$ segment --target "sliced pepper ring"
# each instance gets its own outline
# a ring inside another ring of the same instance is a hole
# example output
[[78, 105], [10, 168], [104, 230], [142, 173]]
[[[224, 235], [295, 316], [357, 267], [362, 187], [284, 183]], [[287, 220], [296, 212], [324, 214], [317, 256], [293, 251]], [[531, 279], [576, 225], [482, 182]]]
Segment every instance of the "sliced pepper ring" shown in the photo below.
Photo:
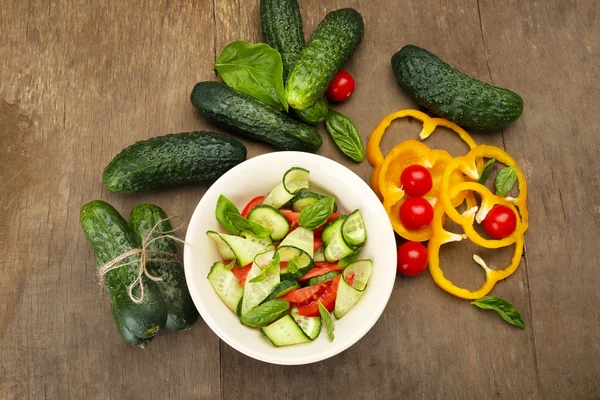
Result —
[[[450, 242], [463, 240], [464, 236], [447, 231], [443, 227], [443, 223], [444, 209], [440, 203], [435, 207], [434, 218], [431, 225], [433, 233], [428, 245], [428, 260], [430, 273], [438, 286], [447, 292], [460, 298], [472, 300], [480, 298], [488, 294], [493, 288], [497, 282], [506, 278], [514, 273], [520, 264], [523, 249], [524, 237], [521, 233], [515, 240], [515, 250], [509, 266], [502, 270], [491, 270], [479, 256], [474, 255], [473, 258], [485, 271], [486, 279], [484, 284], [477, 290], [473, 292], [457, 286], [445, 277], [441, 268], [439, 254], [441, 246]], [[473, 195], [470, 192], [467, 198], [467, 207], [470, 209], [476, 205]]]

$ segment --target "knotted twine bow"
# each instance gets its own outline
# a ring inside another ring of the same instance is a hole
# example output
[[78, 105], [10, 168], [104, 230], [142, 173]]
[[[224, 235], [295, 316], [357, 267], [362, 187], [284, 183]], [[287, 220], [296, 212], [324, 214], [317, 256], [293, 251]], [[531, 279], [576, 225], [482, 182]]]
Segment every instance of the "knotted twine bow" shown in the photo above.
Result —
[[[139, 304], [143, 303], [145, 297], [143, 279], [144, 274], [150, 280], [155, 282], [162, 281], [162, 278], [150, 274], [147, 269], [147, 263], [152, 262], [179, 262], [175, 253], [148, 250], [148, 246], [156, 240], [168, 238], [180, 243], [186, 244], [185, 241], [174, 236], [172, 234], [182, 228], [183, 224], [171, 230], [162, 232], [156, 232], [156, 230], [161, 223], [177, 217], [168, 217], [158, 221], [151, 230], [144, 238], [140, 249], [133, 249], [122, 254], [104, 265], [98, 271], [100, 280], [104, 285], [104, 276], [109, 272], [116, 269], [138, 263], [137, 278], [128, 286], [128, 293], [130, 298], [135, 304]], [[127, 258], [139, 255], [139, 261], [135, 260], [134, 261], [124, 262]], [[161, 259], [151, 258], [148, 256], [166, 256], [172, 259]], [[139, 285], [140, 290], [137, 298], [133, 292], [134, 288]]]

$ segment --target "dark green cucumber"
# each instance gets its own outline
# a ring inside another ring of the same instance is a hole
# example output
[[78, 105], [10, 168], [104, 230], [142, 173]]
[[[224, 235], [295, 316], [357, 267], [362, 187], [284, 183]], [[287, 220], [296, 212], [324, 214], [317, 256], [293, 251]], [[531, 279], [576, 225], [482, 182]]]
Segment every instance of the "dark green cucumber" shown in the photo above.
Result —
[[447, 64], [438, 57], [425, 49], [412, 45], [406, 45], [392, 56], [391, 64], [398, 82], [402, 89], [415, 99], [418, 104], [426, 108], [433, 113], [465, 127], [483, 130], [503, 129], [520, 117], [523, 111], [523, 100], [519, 95], [509, 90], [490, 85], [470, 77]]
[[359, 12], [351, 8], [346, 8], [330, 12], [319, 25], [302, 51], [298, 60], [288, 77], [286, 84], [286, 97], [289, 104], [292, 108], [303, 110], [311, 106], [322, 97], [335, 75], [352, 54], [355, 49], [362, 40], [364, 32], [364, 25], [362, 17]]
[[314, 152], [322, 145], [322, 138], [314, 128], [291, 118], [265, 103], [253, 97], [238, 91], [220, 82], [207, 81], [196, 84], [191, 95], [191, 103], [210, 120], [219, 126], [254, 139], [268, 143], [282, 150], [292, 150]]
[[103, 183], [110, 190], [114, 192], [139, 192], [176, 184], [198, 182], [217, 179], [224, 173], [236, 165], [244, 161], [247, 153], [245, 146], [235, 139], [219, 133], [211, 132], [191, 132], [161, 136], [138, 142], [128, 147], [115, 156], [105, 169], [103, 173]]
[[293, 280], [287, 280], [281, 281], [265, 299], [261, 303], [261, 304], [276, 298], [279, 298], [287, 294], [292, 291], [301, 288], [297, 281], [292, 279]]
[[[177, 331], [188, 329], [197, 321], [199, 315], [190, 296], [182, 266], [174, 257], [158, 254], [149, 254], [150, 258], [161, 261], [148, 263], [147, 268], [150, 274], [161, 279], [157, 284], [166, 304], [167, 314], [166, 329]], [[158, 233], [172, 231], [172, 225], [164, 211], [158, 206], [151, 204], [142, 204], [134, 208], [131, 212], [129, 222], [140, 243], [147, 237], [156, 225], [154, 232]], [[148, 251], [176, 254], [176, 249], [174, 240], [170, 238], [161, 238], [152, 241], [147, 246]]]
[[[134, 255], [122, 261], [131, 264], [114, 269], [104, 275], [104, 281], [108, 290], [114, 313], [118, 313], [119, 319], [115, 318], [115, 322], [124, 326], [127, 330], [119, 328], [120, 333], [128, 331], [134, 336], [140, 339], [149, 338], [153, 336], [164, 327], [167, 320], [166, 304], [156, 283], [144, 276], [142, 280], [144, 287], [144, 301], [140, 304], [134, 303], [130, 297], [128, 289], [137, 277], [139, 268], [139, 255]], [[86, 237], [92, 248], [99, 268], [121, 255], [140, 246], [136, 236], [127, 223], [112, 206], [102, 200], [96, 200], [83, 205], [81, 212], [80, 221]], [[136, 297], [140, 295], [139, 286], [134, 289], [133, 293]]]
[[139, 338], [134, 334], [124, 325], [120, 315], [118, 311], [115, 307], [110, 307], [118, 330], [122, 338], [127, 342], [138, 347], [143, 348], [147, 346], [152, 340], [153, 336], [146, 338]]
[[[263, 37], [266, 43], [281, 53], [283, 64], [283, 77], [284, 82], [299, 58], [301, 52], [305, 45], [301, 14], [297, 0], [261, 0], [260, 5], [261, 28]], [[324, 120], [328, 110], [327, 100], [323, 97], [312, 106], [304, 110], [299, 110], [293, 109], [294, 114], [302, 121], [311, 125], [315, 125]]]

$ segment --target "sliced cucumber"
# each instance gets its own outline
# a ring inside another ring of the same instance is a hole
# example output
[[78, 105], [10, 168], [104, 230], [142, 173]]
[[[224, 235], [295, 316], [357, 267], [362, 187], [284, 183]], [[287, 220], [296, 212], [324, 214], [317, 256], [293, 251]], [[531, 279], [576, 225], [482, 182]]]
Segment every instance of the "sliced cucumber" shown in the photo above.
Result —
[[218, 295], [226, 305], [229, 308], [235, 313], [244, 293], [244, 288], [239, 283], [233, 272], [225, 268], [224, 264], [221, 262], [216, 262], [212, 266], [208, 275], [208, 279]]
[[[276, 269], [266, 275], [265, 279], [259, 282], [249, 282], [254, 278], [259, 275], [262, 271], [258, 264], [254, 263], [253, 264], [247, 276], [243, 294], [242, 306], [240, 315], [244, 315], [253, 308], [261, 303], [273, 290], [280, 282], [280, 274], [279, 269]], [[266, 254], [264, 257], [267, 258]]]
[[302, 250], [309, 255], [311, 259], [313, 258], [314, 248], [314, 235], [313, 231], [306, 229], [302, 227], [298, 227], [284, 238], [280, 245], [284, 247], [291, 246]]
[[297, 194], [300, 190], [304, 189], [308, 189], [309, 185], [309, 171], [305, 169], [297, 167], [292, 167], [284, 174], [283, 179], [283, 183], [285, 190], [289, 193], [293, 195]]
[[284, 296], [292, 291], [300, 288], [300, 286], [296, 280], [284, 280], [280, 282], [263, 302], [267, 301]]
[[216, 244], [219, 251], [221, 255], [224, 260], [232, 260], [237, 258], [225, 241], [221, 238], [220, 234], [214, 231], [207, 231], [207, 236], [213, 240]]
[[268, 326], [261, 328], [261, 332], [277, 347], [302, 343], [310, 341], [310, 340], [293, 318], [288, 314]]
[[272, 231], [271, 238], [276, 241], [282, 240], [288, 233], [290, 227], [288, 221], [284, 215], [274, 207], [264, 204], [254, 208], [248, 216], [248, 220], [256, 223]]
[[310, 286], [323, 283], [328, 282], [332, 280], [337, 276], [340, 275], [340, 271], [331, 271], [322, 275], [316, 276], [308, 280], [308, 285]]
[[266, 248], [274, 248], [273, 242], [269, 236], [262, 238], [258, 237], [251, 233], [246, 231], [242, 231], [240, 235], [245, 239], [249, 240], [253, 242], [261, 245], [265, 247]]
[[295, 321], [300, 327], [306, 336], [308, 336], [310, 340], [316, 339], [319, 335], [321, 331], [321, 316], [311, 317], [307, 317], [299, 314], [297, 308], [293, 307], [290, 314]]
[[324, 245], [327, 246], [333, 236], [333, 235], [336, 230], [341, 229], [341, 225], [342, 225], [346, 217], [346, 216], [342, 215], [337, 218], [325, 226], [322, 232], [322, 237], [321, 235]]
[[263, 205], [268, 205], [273, 207], [277, 210], [287, 203], [292, 199], [294, 195], [287, 192], [282, 182], [280, 184], [273, 189], [268, 195], [263, 202]]
[[269, 246], [264, 246], [247, 239], [236, 236], [225, 234], [221, 234], [220, 237], [230, 248], [235, 255], [239, 266], [245, 266], [253, 262], [254, 258], [259, 254], [269, 250]]
[[304, 251], [292, 246], [279, 246], [277, 250], [281, 262], [287, 262], [291, 264], [293, 262], [296, 266], [296, 271], [288, 265], [287, 267], [281, 269], [281, 279], [284, 280], [296, 279], [306, 274], [313, 268], [314, 264], [310, 256]]
[[357, 303], [361, 296], [363, 292], [357, 290], [351, 287], [341, 278], [338, 288], [335, 305], [334, 312], [335, 317], [339, 319], [346, 315], [349, 310]]
[[[293, 199], [290, 201], [293, 211], [297, 212], [301, 212], [305, 207], [317, 201], [326, 197], [328, 197], [314, 192], [308, 191], [304, 191], [295, 195]], [[333, 212], [337, 212], [337, 206], [335, 203]]]
[[265, 267], [272, 261], [275, 254], [275, 250], [270, 250], [265, 252], [264, 252], [257, 255], [254, 260], [254, 263], [260, 267], [261, 269]]
[[323, 262], [325, 261], [324, 254], [324, 247], [322, 246], [315, 251], [313, 258], [314, 262]]
[[336, 229], [332, 230], [331, 237], [328, 243], [325, 248], [324, 255], [327, 262], [333, 262], [338, 261], [354, 252], [354, 249], [348, 247], [343, 239], [342, 234], [342, 224], [339, 224]]
[[348, 285], [357, 290], [361, 292], [365, 290], [373, 268], [373, 262], [370, 260], [359, 260], [345, 267], [343, 271], [343, 279]]
[[355, 249], [362, 246], [366, 242], [367, 238], [367, 234], [366, 229], [360, 210], [354, 210], [344, 221], [341, 230], [343, 239], [348, 246]]

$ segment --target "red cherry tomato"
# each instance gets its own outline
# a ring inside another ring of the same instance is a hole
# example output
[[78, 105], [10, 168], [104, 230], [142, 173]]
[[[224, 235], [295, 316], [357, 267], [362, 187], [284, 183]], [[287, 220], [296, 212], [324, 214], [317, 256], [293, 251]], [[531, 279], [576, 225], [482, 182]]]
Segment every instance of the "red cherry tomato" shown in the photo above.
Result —
[[330, 311], [334, 308], [336, 298], [340, 279], [341, 275], [337, 275], [331, 282], [324, 284], [325, 290], [316, 299], [313, 295], [313, 300], [306, 304], [297, 305], [298, 313], [301, 315], [309, 317], [319, 316], [320, 314], [318, 306], [318, 301], [320, 301], [325, 308]]
[[405, 192], [407, 194], [412, 197], [421, 197], [431, 190], [433, 183], [431, 174], [426, 168], [418, 164], [408, 166], [404, 169], [401, 175], [401, 182], [402, 188]]
[[420, 229], [429, 225], [433, 218], [433, 208], [427, 200], [421, 197], [414, 197], [406, 200], [400, 207], [400, 219], [405, 228], [413, 230]]
[[314, 285], [295, 290], [281, 297], [281, 299], [286, 300], [292, 303], [296, 304], [300, 304], [314, 300], [313, 296], [317, 296], [325, 291], [326, 288], [324, 284], [320, 285]]
[[293, 231], [294, 229], [298, 227], [298, 221], [300, 213], [295, 212], [290, 210], [282, 209], [278, 210], [284, 214], [290, 226], [289, 232]]
[[314, 240], [314, 251], [315, 253], [318, 249], [319, 248], [323, 246], [323, 242], [321, 238], [319, 237], [315, 237]]
[[397, 267], [398, 271], [407, 276], [414, 276], [419, 274], [425, 270], [428, 260], [427, 250], [425, 246], [418, 242], [407, 241], [398, 247], [397, 255], [398, 259]]
[[497, 204], [488, 213], [482, 224], [485, 231], [489, 236], [495, 239], [502, 239], [508, 237], [515, 231], [517, 223], [517, 218], [514, 212], [508, 207], [503, 205]]
[[241, 214], [243, 217], [247, 217], [254, 207], [255, 207], [262, 204], [265, 198], [265, 196], [258, 196], [253, 199], [246, 205]]
[[[336, 264], [332, 264], [324, 263], [316, 263], [315, 267], [311, 269], [308, 273], [298, 279], [299, 282], [304, 282], [308, 280], [313, 277], [322, 275], [332, 271], [340, 271], [344, 268]], [[320, 264], [323, 266], [318, 265]]]
[[234, 275], [238, 280], [239, 284], [244, 287], [246, 280], [246, 278], [252, 266], [252, 263], [251, 263], [243, 267], [239, 267], [236, 263], [234, 266], [231, 271], [232, 271]]
[[342, 102], [348, 99], [353, 93], [355, 89], [355, 82], [352, 76], [348, 72], [340, 70], [335, 76], [331, 83], [326, 92], [327, 98], [333, 102]]

